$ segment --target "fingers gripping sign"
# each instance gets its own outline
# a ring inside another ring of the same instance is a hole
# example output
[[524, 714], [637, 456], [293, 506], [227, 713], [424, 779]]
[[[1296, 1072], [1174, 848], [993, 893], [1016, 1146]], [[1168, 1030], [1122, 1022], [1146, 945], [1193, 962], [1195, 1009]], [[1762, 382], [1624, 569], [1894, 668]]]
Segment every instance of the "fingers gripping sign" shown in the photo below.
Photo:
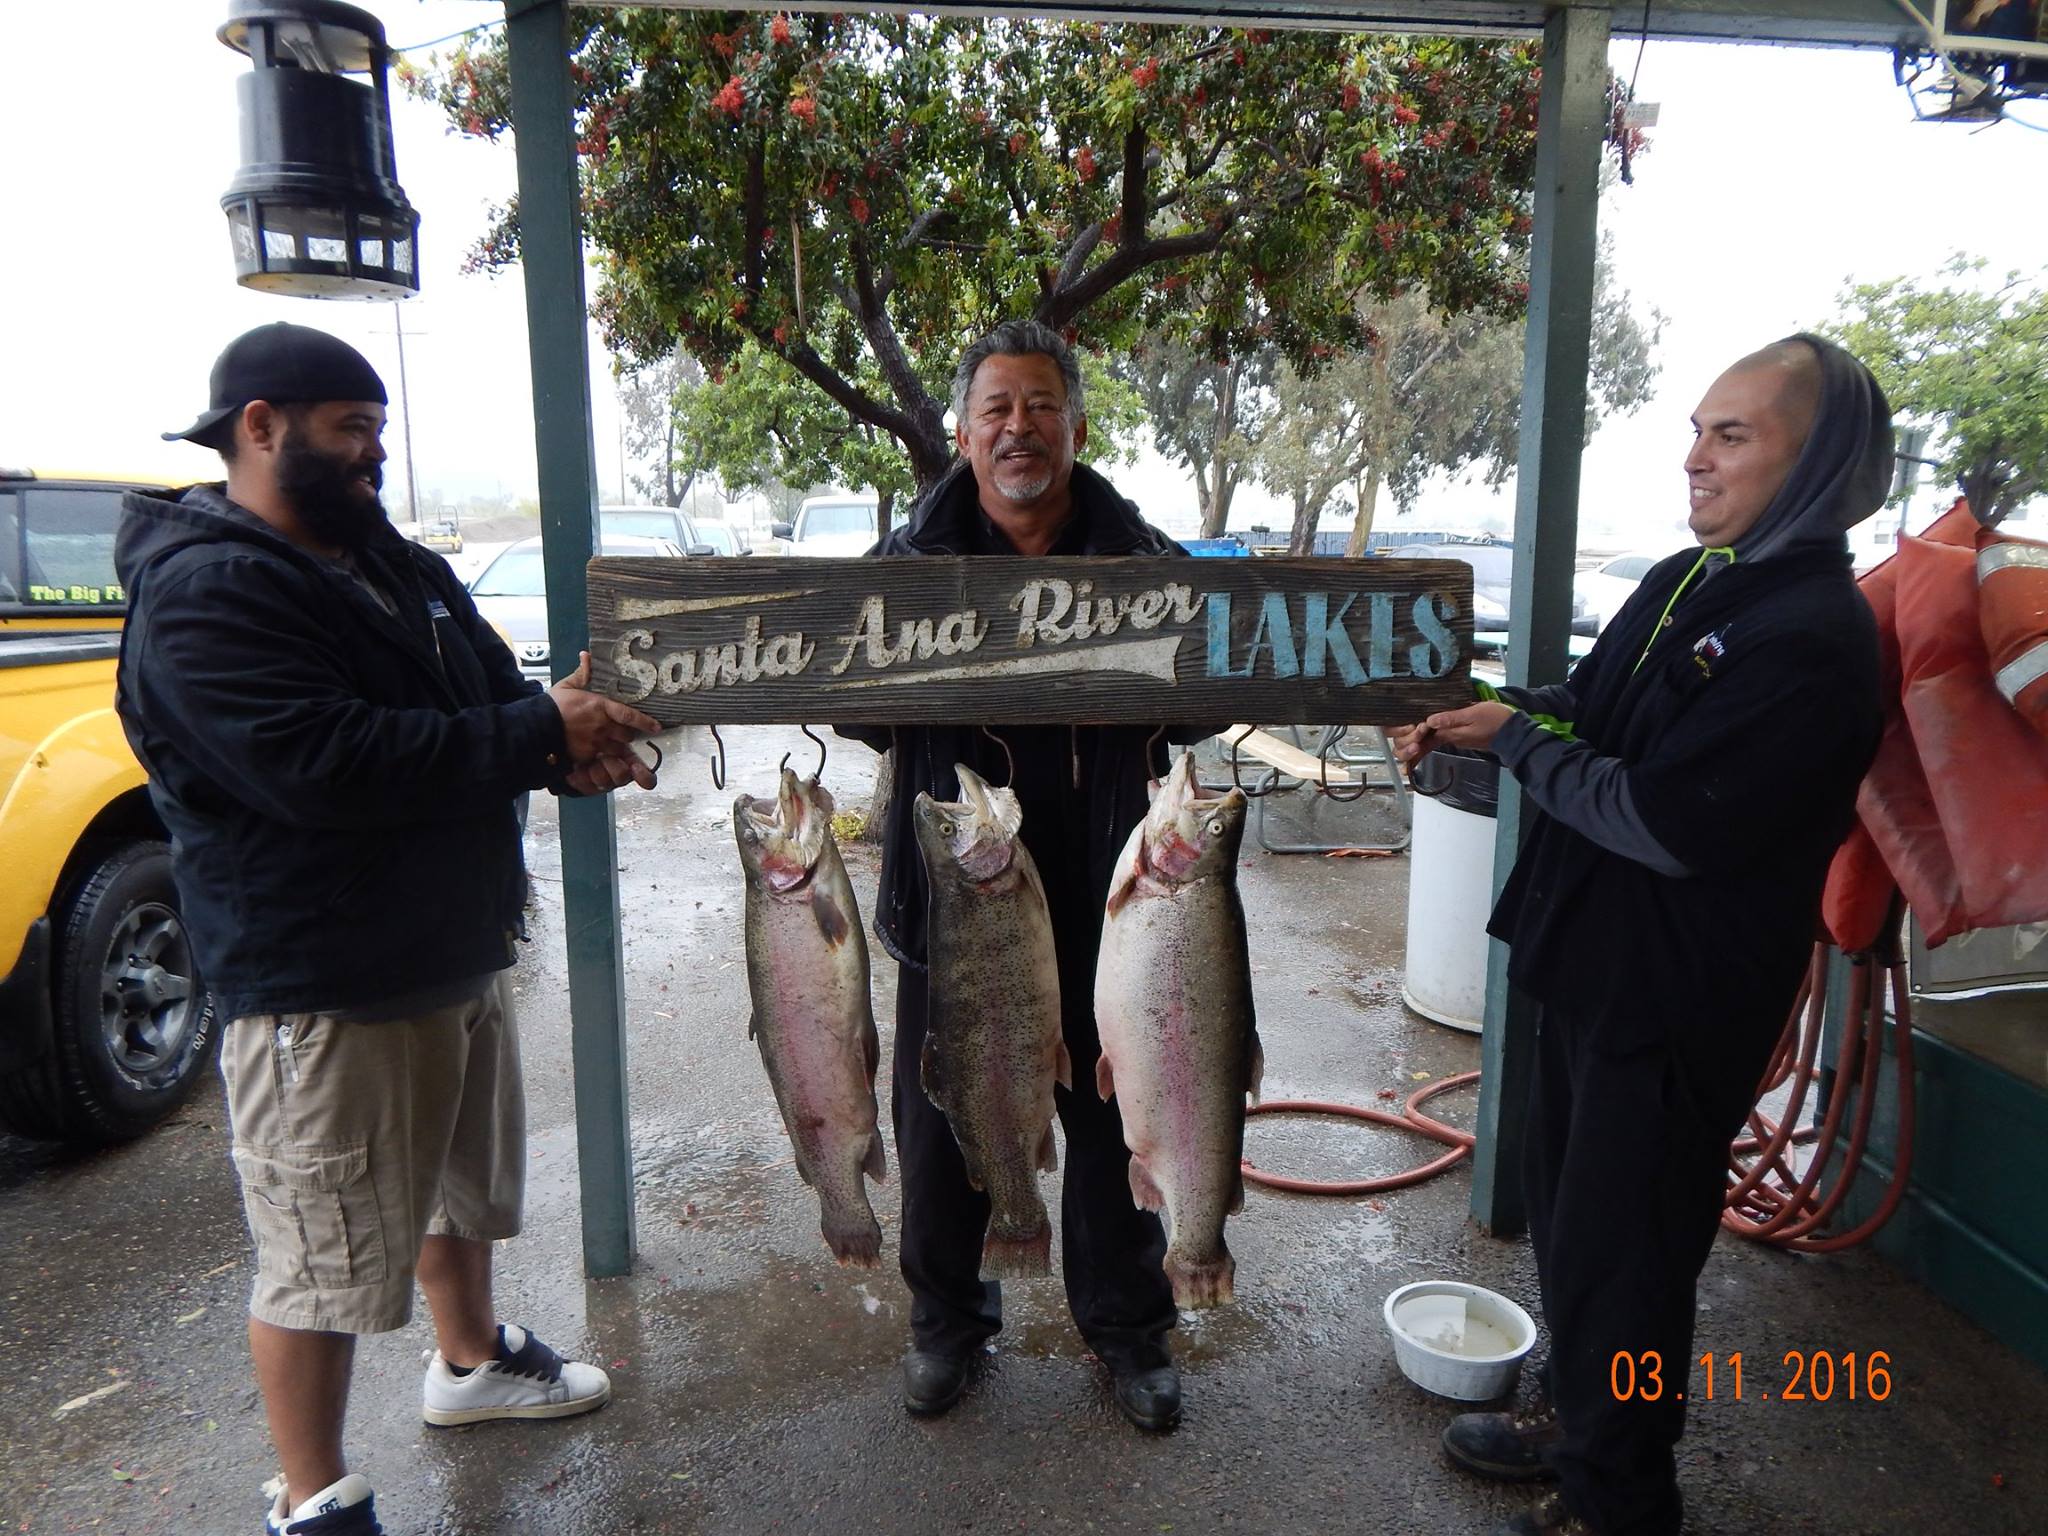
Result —
[[656, 786], [654, 771], [632, 750], [634, 741], [660, 733], [660, 722], [630, 706], [590, 691], [591, 655], [583, 650], [576, 670], [556, 683], [548, 692], [563, 719], [567, 755], [574, 766], [566, 780], [567, 787], [579, 794], [603, 794], [632, 783], [646, 790]]

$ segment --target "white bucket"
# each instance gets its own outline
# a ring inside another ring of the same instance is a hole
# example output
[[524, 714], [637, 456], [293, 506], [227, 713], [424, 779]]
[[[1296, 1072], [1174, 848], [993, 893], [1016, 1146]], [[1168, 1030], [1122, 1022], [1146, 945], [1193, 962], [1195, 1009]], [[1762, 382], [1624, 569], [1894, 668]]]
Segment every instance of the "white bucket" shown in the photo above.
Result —
[[1421, 1281], [1399, 1287], [1387, 1297], [1382, 1314], [1400, 1369], [1412, 1382], [1437, 1395], [1469, 1403], [1505, 1397], [1514, 1387], [1523, 1361], [1535, 1342], [1536, 1326], [1527, 1312], [1510, 1299], [1475, 1285], [1453, 1281]]
[[1492, 817], [1444, 806], [1431, 797], [1413, 796], [1403, 1000], [1410, 1008], [1432, 1020], [1469, 1032], [1480, 1032], [1484, 1015], [1488, 943], [1485, 926], [1490, 911], [1497, 821]]

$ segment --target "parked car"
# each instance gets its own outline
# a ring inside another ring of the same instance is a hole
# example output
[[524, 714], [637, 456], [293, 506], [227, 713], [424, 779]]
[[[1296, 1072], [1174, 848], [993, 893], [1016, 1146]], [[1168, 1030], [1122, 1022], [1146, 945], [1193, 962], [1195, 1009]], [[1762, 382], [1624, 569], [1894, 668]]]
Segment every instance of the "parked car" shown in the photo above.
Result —
[[600, 528], [607, 535], [635, 535], [665, 539], [676, 545], [682, 554], [693, 557], [710, 556], [719, 552], [701, 536], [698, 525], [683, 508], [613, 505], [599, 507]]
[[1642, 579], [1666, 555], [1641, 552], [1632, 552], [1609, 558], [1595, 567], [1575, 573], [1575, 591], [1595, 620], [1594, 633], [1603, 630], [1636, 589]]
[[735, 557], [751, 553], [750, 543], [737, 526], [704, 518], [696, 522], [696, 530], [699, 537], [718, 556]]
[[217, 1020], [193, 960], [172, 875], [168, 834], [150, 803], [144, 774], [111, 707], [125, 600], [112, 560], [122, 495], [131, 490], [164, 491], [160, 483], [0, 470], [0, 865], [8, 874], [0, 884], [0, 1126], [27, 1136], [101, 1143], [138, 1136], [170, 1113], [208, 1076], [218, 1045]]
[[773, 553], [791, 556], [820, 557], [859, 557], [875, 543], [878, 518], [878, 499], [872, 495], [840, 494], [805, 498], [793, 520], [773, 523], [771, 531], [776, 544]]
[[[547, 623], [545, 578], [541, 539], [533, 536], [506, 547], [468, 586], [480, 614], [506, 639], [524, 674], [547, 684], [552, 681], [550, 644]], [[608, 556], [684, 558], [684, 551], [670, 539], [612, 532], [607, 526], [598, 553]]]
[[424, 547], [444, 553], [460, 553], [464, 547], [464, 541], [458, 523], [453, 520], [438, 520], [423, 532], [420, 541]]
[[[1480, 634], [1504, 634], [1509, 625], [1514, 547], [1509, 543], [1447, 542], [1427, 544], [1408, 544], [1386, 550], [1386, 557], [1408, 559], [1456, 559], [1474, 567], [1474, 630]], [[1594, 616], [1582, 597], [1574, 593], [1571, 633], [1582, 635], [1595, 634]]]

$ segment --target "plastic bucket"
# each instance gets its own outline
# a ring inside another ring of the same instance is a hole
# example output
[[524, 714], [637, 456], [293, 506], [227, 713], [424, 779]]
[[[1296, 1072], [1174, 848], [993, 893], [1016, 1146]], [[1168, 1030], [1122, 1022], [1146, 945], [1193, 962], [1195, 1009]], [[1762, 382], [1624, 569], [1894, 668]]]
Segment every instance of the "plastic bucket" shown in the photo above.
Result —
[[1480, 1031], [1484, 1013], [1488, 949], [1485, 925], [1491, 909], [1499, 766], [1493, 759], [1435, 753], [1421, 760], [1414, 775], [1403, 1001], [1429, 1019], [1469, 1032]]
[[1458, 1281], [1421, 1281], [1399, 1287], [1386, 1298], [1382, 1317], [1393, 1343], [1397, 1365], [1408, 1379], [1436, 1395], [1460, 1401], [1479, 1402], [1505, 1397], [1514, 1389], [1523, 1361], [1535, 1343], [1536, 1327], [1530, 1315], [1512, 1300], [1478, 1286]]

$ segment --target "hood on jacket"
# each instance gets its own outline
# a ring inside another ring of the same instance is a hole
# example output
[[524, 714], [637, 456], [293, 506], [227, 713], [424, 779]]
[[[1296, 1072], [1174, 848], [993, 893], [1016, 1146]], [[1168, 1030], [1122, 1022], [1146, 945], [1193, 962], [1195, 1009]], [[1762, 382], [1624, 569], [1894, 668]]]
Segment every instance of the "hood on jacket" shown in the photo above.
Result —
[[1799, 333], [1778, 344], [1801, 343], [1817, 354], [1821, 376], [1819, 405], [1807, 440], [1786, 481], [1756, 524], [1734, 543], [1737, 564], [1748, 564], [1815, 547], [1846, 548], [1846, 530], [1873, 514], [1885, 501], [1895, 467], [1891, 408], [1875, 377], [1864, 364], [1838, 345], [1809, 333]]
[[[329, 563], [300, 548], [259, 518], [231, 500], [220, 483], [199, 484], [161, 496], [132, 491], [123, 497], [123, 515], [116, 538], [114, 566], [132, 601], [140, 578], [148, 566], [186, 546], [232, 542], [247, 544], [316, 569], [326, 569]], [[406, 539], [386, 521], [374, 531], [365, 551], [394, 558], [399, 571], [411, 568]]]

